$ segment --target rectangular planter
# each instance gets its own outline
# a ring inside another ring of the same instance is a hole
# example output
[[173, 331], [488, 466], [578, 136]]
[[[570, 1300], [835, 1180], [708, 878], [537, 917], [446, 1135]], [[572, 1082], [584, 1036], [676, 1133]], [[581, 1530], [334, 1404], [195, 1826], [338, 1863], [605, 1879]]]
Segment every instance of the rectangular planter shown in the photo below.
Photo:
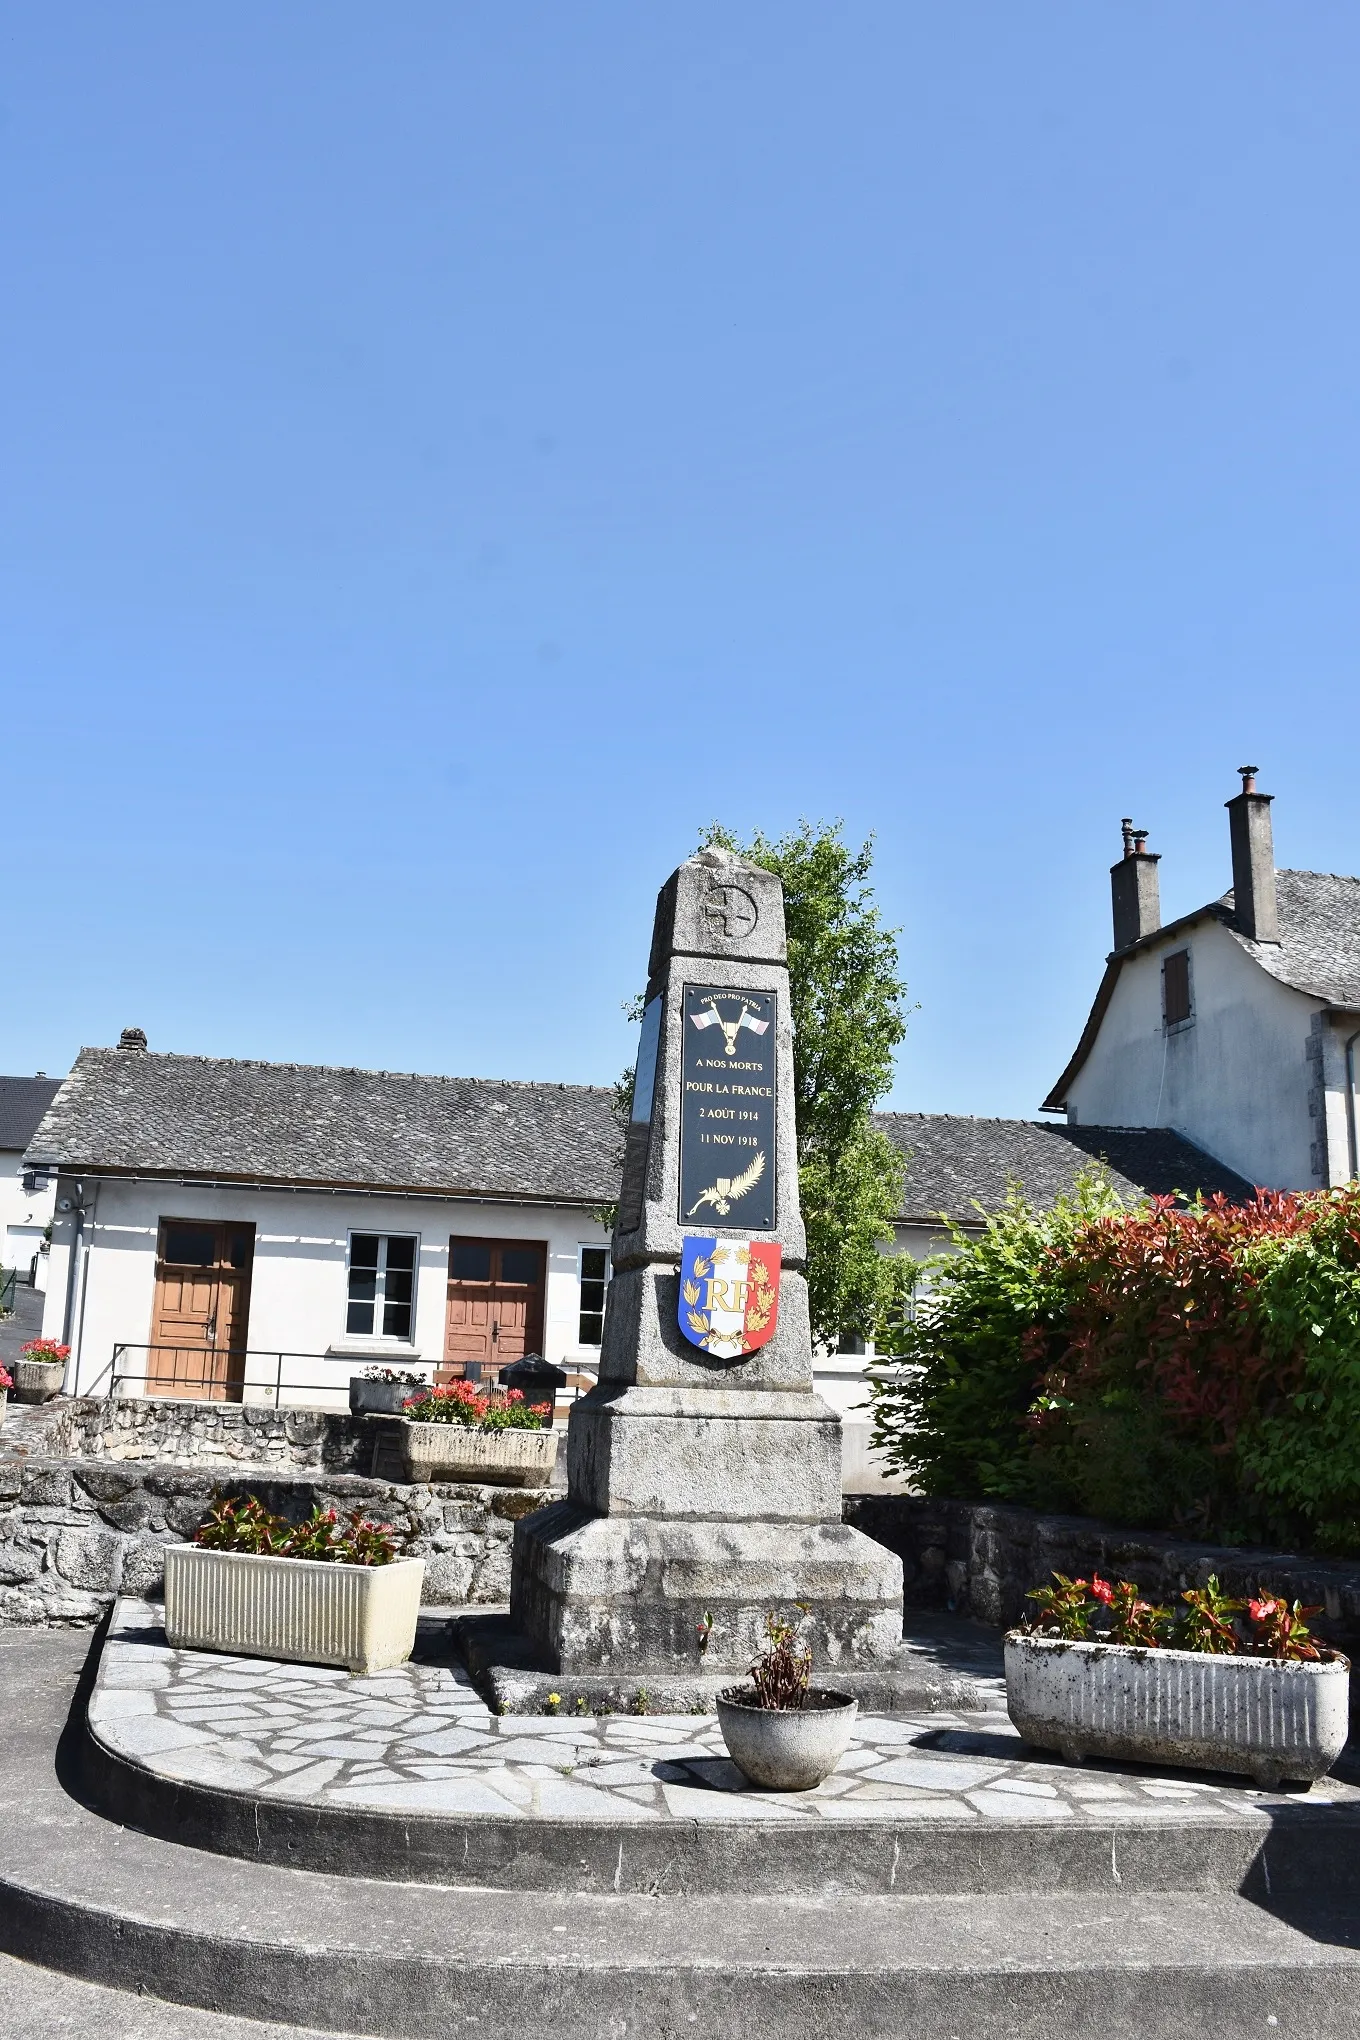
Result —
[[1243, 1773], [1270, 1789], [1283, 1782], [1308, 1784], [1327, 1773], [1347, 1741], [1350, 1667], [1344, 1658], [1320, 1664], [1060, 1640], [1011, 1631], [1004, 1640], [1006, 1693], [1009, 1718], [1025, 1740], [1076, 1762], [1090, 1755], [1130, 1759], [1161, 1765]]
[[455, 1481], [526, 1487], [546, 1486], [554, 1468], [559, 1433], [546, 1429], [485, 1432], [461, 1425], [400, 1419], [400, 1454], [408, 1482]]
[[407, 1661], [413, 1648], [425, 1569], [424, 1558], [403, 1559], [378, 1567], [209, 1550], [192, 1544], [167, 1547], [165, 1570], [165, 1628], [170, 1646], [254, 1655], [290, 1662], [342, 1666], [356, 1673], [370, 1673]]

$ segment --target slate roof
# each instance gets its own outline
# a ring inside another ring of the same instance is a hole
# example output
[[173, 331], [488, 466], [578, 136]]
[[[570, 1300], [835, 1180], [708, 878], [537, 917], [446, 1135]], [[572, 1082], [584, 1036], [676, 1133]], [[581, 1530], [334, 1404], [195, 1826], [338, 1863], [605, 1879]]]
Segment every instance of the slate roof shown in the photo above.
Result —
[[1277, 900], [1281, 940], [1279, 944], [1259, 944], [1239, 932], [1233, 923], [1234, 895], [1231, 890], [1209, 909], [1227, 926], [1237, 942], [1274, 977], [1293, 988], [1338, 1006], [1360, 1006], [1360, 877], [1279, 869], [1276, 873]]
[[[455, 1195], [597, 1207], [618, 1196], [620, 1143], [608, 1088], [416, 1075], [85, 1047], [56, 1096], [28, 1146], [30, 1162], [105, 1173]], [[942, 1210], [966, 1220], [976, 1199], [989, 1209], [1002, 1201], [1009, 1181], [1020, 1180], [1035, 1203], [1049, 1204], [1092, 1156], [1106, 1156], [1122, 1194], [1221, 1189], [1233, 1198], [1250, 1195], [1250, 1186], [1171, 1131], [1097, 1128], [931, 1114], [877, 1114], [876, 1121], [909, 1156], [904, 1218], [935, 1221]]]
[[1115, 1188], [1127, 1199], [1145, 1195], [1220, 1191], [1236, 1202], [1251, 1196], [1253, 1186], [1172, 1130], [1073, 1126], [1033, 1121], [932, 1114], [878, 1113], [874, 1121], [908, 1157], [903, 1219], [932, 1222], [943, 1212], [961, 1221], [976, 1220], [975, 1202], [990, 1210], [1001, 1205], [1010, 1182], [1020, 1182], [1029, 1200], [1040, 1207], [1050, 1205], [1095, 1158], [1106, 1161]]
[[1276, 882], [1280, 943], [1258, 943], [1235, 927], [1235, 895], [1231, 889], [1222, 897], [1176, 919], [1107, 958], [1104, 974], [1078, 1044], [1064, 1071], [1045, 1100], [1043, 1110], [1062, 1110], [1069, 1086], [1091, 1053], [1124, 961], [1209, 917], [1221, 923], [1235, 942], [1278, 981], [1310, 997], [1341, 1008], [1360, 1009], [1360, 877], [1276, 869]]
[[620, 1141], [607, 1088], [440, 1077], [84, 1047], [29, 1145], [29, 1161], [120, 1173], [414, 1191], [593, 1205], [617, 1196]]
[[0, 1150], [23, 1151], [28, 1145], [45, 1113], [61, 1087], [61, 1080], [41, 1077], [0, 1076]]

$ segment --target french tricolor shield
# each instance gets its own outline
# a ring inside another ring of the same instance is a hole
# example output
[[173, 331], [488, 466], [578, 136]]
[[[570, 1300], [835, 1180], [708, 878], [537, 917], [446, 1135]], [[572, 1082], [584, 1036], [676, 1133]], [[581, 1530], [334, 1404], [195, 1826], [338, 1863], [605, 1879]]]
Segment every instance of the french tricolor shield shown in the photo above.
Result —
[[685, 1338], [715, 1358], [738, 1359], [766, 1344], [776, 1330], [782, 1247], [776, 1242], [730, 1238], [684, 1236], [679, 1285], [678, 1321]]

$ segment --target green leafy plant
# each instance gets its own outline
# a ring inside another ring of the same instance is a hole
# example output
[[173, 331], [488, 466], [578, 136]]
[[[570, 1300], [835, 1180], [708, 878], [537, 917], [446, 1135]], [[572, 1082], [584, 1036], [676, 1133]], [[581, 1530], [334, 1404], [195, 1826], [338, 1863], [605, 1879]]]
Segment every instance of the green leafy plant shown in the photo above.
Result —
[[1223, 1593], [1217, 1576], [1211, 1574], [1204, 1587], [1187, 1589], [1180, 1595], [1185, 1608], [1177, 1617], [1173, 1633], [1174, 1647], [1206, 1654], [1243, 1654], [1234, 1619], [1246, 1604]]
[[216, 1496], [204, 1522], [196, 1530], [193, 1541], [207, 1549], [371, 1566], [390, 1564], [398, 1555], [397, 1541], [391, 1526], [368, 1519], [357, 1508], [342, 1523], [336, 1511], [315, 1505], [309, 1516], [295, 1525], [280, 1515], [273, 1514], [254, 1496], [239, 1498]]
[[1251, 1646], [1258, 1654], [1281, 1660], [1321, 1662], [1333, 1655], [1312, 1637], [1307, 1618], [1323, 1613], [1321, 1605], [1305, 1607], [1296, 1599], [1292, 1604], [1283, 1598], [1266, 1593], [1245, 1602], [1245, 1610], [1251, 1629]]
[[407, 1370], [396, 1370], [381, 1366], [372, 1366], [364, 1370], [360, 1378], [365, 1381], [387, 1384], [398, 1384], [420, 1388], [425, 1386], [425, 1378], [421, 1373]]
[[1109, 1582], [1096, 1573], [1089, 1579], [1072, 1579], [1055, 1571], [1052, 1585], [1032, 1589], [1026, 1597], [1038, 1613], [1022, 1627], [1030, 1634], [1074, 1641], [1099, 1642], [1146, 1648], [1172, 1647], [1212, 1655], [1249, 1655], [1325, 1663], [1336, 1655], [1311, 1634], [1307, 1619], [1322, 1613], [1321, 1607], [1306, 1607], [1263, 1589], [1258, 1596], [1245, 1601], [1227, 1596], [1215, 1574], [1202, 1587], [1184, 1590], [1180, 1613], [1145, 1600], [1134, 1581]]

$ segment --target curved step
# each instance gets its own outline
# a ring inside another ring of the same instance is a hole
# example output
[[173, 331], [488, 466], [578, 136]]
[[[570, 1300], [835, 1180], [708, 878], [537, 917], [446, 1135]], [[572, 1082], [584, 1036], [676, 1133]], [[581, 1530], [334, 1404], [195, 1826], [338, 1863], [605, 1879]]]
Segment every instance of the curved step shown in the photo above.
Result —
[[1135, 1893], [936, 1897], [745, 1898], [498, 1892], [405, 1885], [237, 1861], [113, 1826], [64, 1791], [52, 1759], [77, 1667], [69, 1638], [8, 1640], [1, 1656], [11, 1730], [0, 1743], [0, 1943], [6, 1952], [85, 1978], [225, 2014], [404, 2040], [431, 2040], [464, 2030], [490, 2040], [550, 2029], [556, 2040], [631, 2040], [636, 2036], [802, 2040], [851, 2030], [866, 2040], [1000, 2040], [1028, 2031], [1176, 2040], [1196, 2023], [1217, 2034], [1351, 2035], [1360, 1964], [1347, 1922], [1300, 1915], [1289, 1921], [1234, 1894]]
[[495, 1720], [472, 1691], [446, 1670], [405, 1667], [372, 1681], [301, 1667], [170, 1650], [143, 1604], [123, 1602], [115, 1613], [89, 1703], [84, 1775], [92, 1801], [109, 1817], [162, 1838], [262, 1863], [432, 1885], [615, 1895], [957, 1895], [1166, 1889], [1329, 1896], [1360, 1888], [1360, 1792], [1337, 1786], [1338, 1804], [1260, 1796], [1244, 1787], [1091, 1777], [1025, 1751], [1002, 1716], [973, 1734], [867, 1717], [839, 1778], [807, 1798], [755, 1793], [725, 1759], [715, 1722]]

